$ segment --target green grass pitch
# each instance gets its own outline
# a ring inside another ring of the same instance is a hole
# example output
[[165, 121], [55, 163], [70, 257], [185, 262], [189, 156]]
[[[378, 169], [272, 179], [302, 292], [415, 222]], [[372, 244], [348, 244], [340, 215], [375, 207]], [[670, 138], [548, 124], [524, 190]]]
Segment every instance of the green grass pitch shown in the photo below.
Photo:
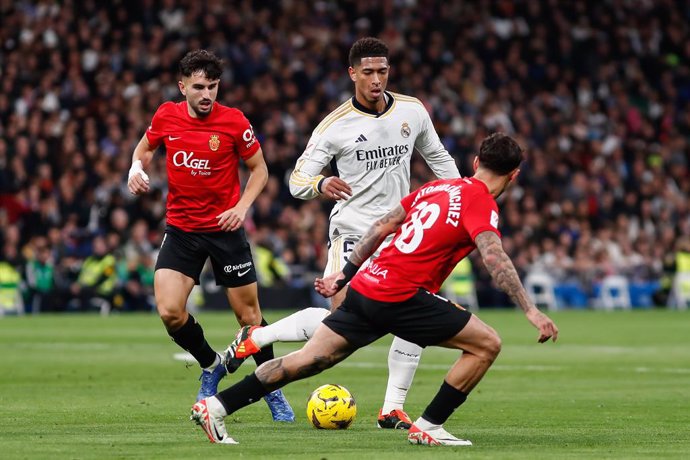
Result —
[[[297, 415], [296, 424], [274, 424], [263, 400], [227, 418], [228, 432], [241, 444], [233, 446], [212, 445], [188, 417], [197, 389], [198, 368], [172, 359], [179, 350], [168, 338], [156, 315], [117, 315], [105, 318], [94, 315], [50, 315], [0, 318], [0, 459], [154, 459], [269, 458], [292, 459], [521, 458], [525, 459], [690, 458], [690, 312], [662, 311], [600, 312], [568, 311], [552, 314], [562, 332], [558, 343], [536, 344], [537, 335], [519, 311], [480, 311], [479, 316], [497, 330], [503, 339], [503, 350], [496, 363], [470, 397], [445, 425], [451, 433], [473, 440], [474, 447], [434, 448], [407, 445], [405, 433], [375, 429], [375, 419], [385, 391], [389, 336], [354, 354], [346, 361], [320, 375], [287, 386], [284, 390]], [[305, 401], [311, 390], [324, 383], [344, 384], [358, 400], [358, 417], [350, 429], [343, 431], [317, 431], [308, 425], [305, 414]], [[434, 394], [458, 352], [430, 347], [425, 351], [406, 405], [407, 412], [416, 419]], [[233, 316], [229, 313], [200, 313], [198, 317], [212, 346], [221, 349], [238, 328]], [[250, 361], [221, 385], [237, 381], [255, 367]], [[275, 350], [278, 356], [298, 348], [298, 344], [279, 344]], [[266, 312], [272, 322], [287, 312]]]

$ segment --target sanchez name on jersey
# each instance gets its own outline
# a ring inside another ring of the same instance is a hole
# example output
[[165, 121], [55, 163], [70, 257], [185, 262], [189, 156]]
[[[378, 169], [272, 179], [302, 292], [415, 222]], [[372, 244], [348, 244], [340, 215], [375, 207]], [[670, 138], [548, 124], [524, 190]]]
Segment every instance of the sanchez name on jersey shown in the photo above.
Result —
[[399, 302], [407, 299], [416, 293], [420, 287], [437, 294], [441, 285], [458, 262], [475, 248], [474, 238], [483, 231], [491, 231], [498, 234], [498, 210], [496, 202], [484, 183], [474, 178], [432, 181], [404, 198], [400, 203], [407, 213], [405, 220], [394, 236], [392, 241], [373, 262], [360, 270], [351, 281], [350, 286], [359, 292], [375, 300], [387, 302]]

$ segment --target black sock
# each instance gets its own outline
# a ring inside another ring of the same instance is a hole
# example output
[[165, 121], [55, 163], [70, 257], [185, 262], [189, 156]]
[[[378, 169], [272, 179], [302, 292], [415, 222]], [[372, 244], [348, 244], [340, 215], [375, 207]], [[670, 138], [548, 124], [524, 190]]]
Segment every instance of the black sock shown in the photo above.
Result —
[[[275, 358], [273, 346], [272, 344], [262, 348], [259, 352], [253, 355], [253, 358], [257, 366], [258, 366], [270, 360]], [[262, 316], [261, 326], [267, 326], [268, 324]]]
[[210, 367], [215, 361], [217, 354], [209, 345], [205, 339], [202, 327], [196, 321], [192, 315], [190, 314], [186, 323], [179, 329], [173, 332], [167, 331], [174, 342], [194, 356], [202, 368]]
[[427, 407], [422, 415], [423, 418], [431, 423], [439, 425], [443, 424], [460, 405], [465, 402], [468, 394], [456, 389], [444, 381], [439, 390], [431, 402]]
[[217, 393], [216, 396], [220, 401], [229, 415], [242, 408], [259, 400], [264, 396], [269, 393], [260, 382], [254, 373], [248, 375], [242, 380], [230, 387]]

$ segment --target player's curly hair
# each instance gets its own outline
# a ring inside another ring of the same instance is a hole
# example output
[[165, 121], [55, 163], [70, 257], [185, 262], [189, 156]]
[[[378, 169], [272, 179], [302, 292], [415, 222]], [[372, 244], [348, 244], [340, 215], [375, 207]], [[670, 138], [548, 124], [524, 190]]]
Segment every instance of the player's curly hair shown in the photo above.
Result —
[[358, 40], [351, 47], [349, 54], [349, 60], [350, 66], [354, 67], [356, 65], [360, 64], [362, 58], [369, 57], [384, 57], [388, 59], [389, 55], [389, 50], [386, 44], [379, 39], [372, 37], [366, 37]]
[[207, 79], [212, 81], [219, 79], [223, 71], [223, 61], [210, 51], [201, 49], [188, 52], [182, 59], [179, 64], [181, 76], [189, 77], [195, 73], [201, 71]]
[[506, 175], [518, 168], [523, 159], [523, 150], [514, 139], [504, 133], [496, 132], [485, 138], [481, 143], [478, 156], [480, 165], [499, 175]]

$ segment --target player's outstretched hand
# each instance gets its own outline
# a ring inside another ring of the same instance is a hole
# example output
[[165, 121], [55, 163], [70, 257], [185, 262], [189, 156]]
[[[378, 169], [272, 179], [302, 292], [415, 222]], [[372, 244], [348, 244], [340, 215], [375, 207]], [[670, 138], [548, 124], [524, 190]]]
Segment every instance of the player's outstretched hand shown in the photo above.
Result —
[[231, 231], [235, 231], [242, 227], [248, 209], [240, 206], [236, 206], [231, 208], [216, 216], [218, 220], [218, 224], [221, 229], [226, 232]]
[[336, 176], [331, 176], [324, 180], [321, 186], [321, 193], [328, 198], [336, 200], [345, 200], [351, 197], [352, 193], [352, 190], [348, 183]]
[[535, 307], [526, 312], [527, 319], [539, 330], [540, 334], [538, 341], [540, 343], [544, 343], [550, 339], [554, 342], [556, 342], [558, 335], [558, 329], [554, 322], [547, 316]]
[[331, 297], [337, 293], [342, 287], [337, 284], [336, 281], [345, 278], [345, 275], [341, 271], [329, 275], [324, 278], [316, 278], [314, 284], [316, 291], [324, 297], [327, 298]]

